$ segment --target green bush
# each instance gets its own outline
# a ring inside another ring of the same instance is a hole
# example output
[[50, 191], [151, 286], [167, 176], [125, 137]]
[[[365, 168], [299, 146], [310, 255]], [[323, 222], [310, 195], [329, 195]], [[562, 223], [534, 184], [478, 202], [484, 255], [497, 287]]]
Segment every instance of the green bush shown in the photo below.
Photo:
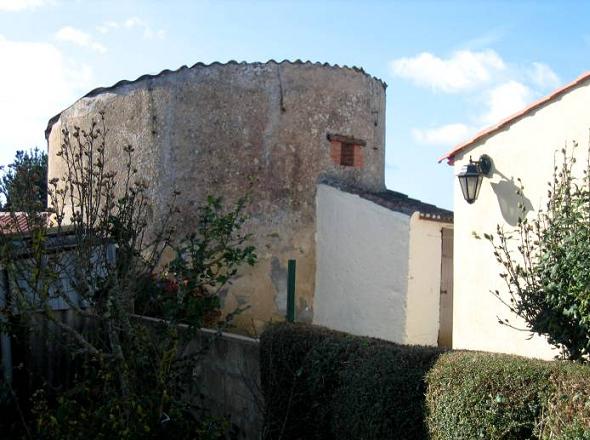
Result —
[[[581, 169], [581, 176], [575, 172], [577, 142], [569, 153], [566, 148], [561, 150], [562, 159], [560, 164], [556, 163], [552, 179], [549, 183], [546, 207], [538, 209], [534, 215], [528, 215], [522, 182], [516, 194], [523, 198], [518, 205], [521, 211], [517, 227], [505, 229], [503, 225], [497, 225], [495, 234], [484, 234], [485, 238], [491, 243], [496, 260], [502, 268], [500, 275], [506, 282], [507, 291], [495, 290], [495, 294], [508, 309], [524, 321], [527, 330], [546, 337], [548, 341], [560, 350], [563, 358], [580, 362], [588, 361], [590, 354], [590, 304], [588, 287], [590, 283], [590, 187], [590, 149]], [[499, 318], [501, 324], [513, 325], [508, 318]]]
[[261, 337], [261, 384], [266, 403], [265, 424], [265, 439], [367, 439], [496, 440], [590, 440], [590, 367], [565, 361], [549, 362], [502, 354], [471, 352], [444, 352], [436, 348], [402, 346], [374, 339], [349, 335], [303, 324], [279, 324], [269, 328]]
[[340, 374], [342, 386], [338, 388], [334, 396], [333, 407], [334, 414], [332, 427], [337, 439], [423, 439], [428, 437], [424, 421], [425, 406], [424, 397], [426, 390], [424, 376], [441, 353], [440, 349], [421, 347], [406, 347], [381, 342], [368, 345], [354, 356]]
[[[316, 421], [322, 417], [318, 412], [323, 411], [322, 404], [326, 401], [330, 401], [331, 395], [323, 397], [319, 389], [314, 397], [305, 387], [304, 369], [309, 370], [309, 356], [312, 349], [326, 343], [332, 333], [304, 325], [291, 324], [282, 324], [271, 327], [262, 334], [260, 343], [261, 357], [261, 383], [265, 401], [265, 436], [270, 439], [279, 438], [289, 439], [308, 438], [319, 438], [326, 429]], [[336, 378], [332, 375], [327, 375], [322, 385], [325, 392]], [[313, 367], [321, 375], [323, 362], [316, 362]]]
[[590, 367], [567, 363], [559, 363], [559, 367], [554, 371], [551, 377], [551, 386], [552, 392], [545, 406], [542, 427], [542, 439], [571, 440], [590, 440]]
[[[13, 167], [15, 183], [0, 177], [0, 196], [4, 190], [11, 212], [9, 225], [0, 232], [0, 262], [10, 282], [10, 294], [0, 310], [0, 330], [10, 336], [25, 329], [31, 335], [26, 344], [13, 344], [23, 354], [21, 363], [31, 380], [16, 389], [19, 417], [28, 438], [76, 439], [89, 437], [127, 439], [172, 438], [217, 438], [219, 429], [208, 418], [203, 421], [198, 382], [194, 378], [194, 372], [207, 348], [204, 343], [198, 350], [191, 350], [191, 342], [205, 323], [222, 329], [241, 308], [221, 320], [220, 294], [238, 273], [242, 264], [255, 264], [256, 256], [248, 233], [243, 232], [247, 198], [241, 198], [228, 209], [220, 197], [209, 196], [191, 217], [195, 225], [191, 234], [180, 237], [174, 226], [182, 220], [177, 205], [178, 192], [172, 190], [159, 216], [151, 208], [149, 183], [142, 179], [134, 158], [134, 147], [127, 145], [113, 148], [103, 111], [85, 127], [62, 128], [61, 146], [56, 153], [61, 173], [49, 181], [48, 193], [51, 222], [37, 212], [38, 200], [34, 197], [26, 203], [16, 203], [13, 196], [21, 193], [31, 174]], [[35, 154], [16, 157], [36, 173], [46, 159]], [[158, 319], [149, 324], [137, 314], [151, 311]], [[28, 392], [37, 388], [46, 392], [33, 395]], [[32, 411], [21, 403], [31, 400]], [[40, 340], [50, 342], [47, 346], [34, 342]], [[15, 213], [16, 206], [27, 211]], [[117, 165], [108, 158], [117, 157]]]
[[551, 363], [506, 355], [464, 352], [447, 353], [439, 359], [427, 376], [428, 387], [427, 400], [429, 429], [433, 440], [468, 439], [527, 439], [536, 438], [538, 424], [542, 411], [542, 404], [546, 399], [550, 390]]
[[590, 368], [567, 362], [549, 362], [501, 354], [469, 352], [455, 352], [442, 355], [427, 376], [428, 391], [426, 399], [428, 410], [427, 421], [431, 440], [469, 439], [478, 438], [493, 440], [498, 439], [523, 439], [579, 440], [590, 439]]
[[426, 439], [426, 429], [423, 416], [424, 412], [425, 374], [442, 351], [433, 348], [402, 346], [380, 340], [353, 336], [316, 327], [299, 324], [282, 324], [271, 327], [261, 336], [261, 370], [262, 388], [266, 403], [265, 432], [267, 439]]

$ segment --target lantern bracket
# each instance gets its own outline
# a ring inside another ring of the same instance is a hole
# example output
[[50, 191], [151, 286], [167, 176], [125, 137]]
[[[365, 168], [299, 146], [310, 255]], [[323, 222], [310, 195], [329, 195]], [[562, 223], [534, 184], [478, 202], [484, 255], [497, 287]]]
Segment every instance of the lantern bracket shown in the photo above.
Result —
[[469, 159], [469, 163], [464, 166], [459, 174], [457, 175], [464, 198], [468, 204], [473, 204], [478, 197], [482, 182], [483, 177], [491, 177], [493, 164], [491, 158], [485, 154], [480, 156], [479, 160], [473, 161], [471, 157]]
[[492, 160], [488, 155], [484, 154], [480, 156], [479, 161], [476, 162], [479, 169], [482, 175], [486, 177], [490, 177], [491, 176], [492, 166]]

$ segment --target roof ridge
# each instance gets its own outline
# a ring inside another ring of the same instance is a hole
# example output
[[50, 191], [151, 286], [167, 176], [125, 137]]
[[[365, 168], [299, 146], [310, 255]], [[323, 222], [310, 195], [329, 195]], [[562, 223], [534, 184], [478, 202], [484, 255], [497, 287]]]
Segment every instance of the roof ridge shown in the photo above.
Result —
[[[74, 103], [84, 98], [93, 97], [126, 85], [133, 84], [150, 79], [160, 78], [186, 70], [191, 70], [197, 68], [206, 68], [216, 66], [239, 65], [262, 65], [273, 64], [280, 65], [284, 64], [295, 65], [303, 65], [325, 67], [335, 69], [350, 70], [366, 76], [378, 82], [385, 88], [387, 87], [386, 82], [375, 76], [368, 74], [362, 67], [334, 64], [326, 62], [322, 63], [321, 62], [303, 61], [299, 59], [293, 61], [286, 59], [279, 61], [271, 59], [265, 62], [257, 62], [237, 61], [233, 59], [223, 63], [218, 61], [208, 63], [198, 62], [189, 67], [185, 64], [175, 70], [165, 69], [156, 74], [144, 74], [133, 80], [121, 80], [110, 86], [96, 88], [77, 99]], [[48, 139], [52, 127], [57, 121], [61, 115], [68, 107], [49, 119], [47, 127], [45, 131], [45, 138]]]
[[454, 156], [471, 145], [479, 141], [516, 122], [530, 113], [538, 109], [574, 89], [574, 88], [590, 79], [590, 70], [577, 77], [574, 81], [556, 89], [547, 95], [535, 101], [521, 110], [503, 119], [496, 124], [483, 129], [478, 132], [470, 139], [456, 146], [450, 151], [438, 159], [438, 164], [445, 160], [450, 166], [454, 163]]
[[353, 194], [365, 199], [392, 211], [399, 212], [410, 216], [416, 212], [420, 213], [423, 218], [451, 222], [453, 221], [453, 211], [413, 198], [404, 193], [388, 189], [377, 191], [372, 191], [348, 184], [327, 178], [323, 178], [319, 183], [332, 187], [346, 193]]

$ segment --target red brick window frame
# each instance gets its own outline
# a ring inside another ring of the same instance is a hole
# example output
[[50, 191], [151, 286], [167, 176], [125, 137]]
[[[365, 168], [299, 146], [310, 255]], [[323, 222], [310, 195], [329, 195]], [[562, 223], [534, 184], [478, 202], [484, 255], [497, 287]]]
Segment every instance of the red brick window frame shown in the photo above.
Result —
[[335, 165], [346, 167], [362, 168], [364, 163], [363, 158], [363, 149], [366, 145], [366, 141], [348, 136], [333, 134], [328, 134], [327, 137], [331, 144], [331, 158]]

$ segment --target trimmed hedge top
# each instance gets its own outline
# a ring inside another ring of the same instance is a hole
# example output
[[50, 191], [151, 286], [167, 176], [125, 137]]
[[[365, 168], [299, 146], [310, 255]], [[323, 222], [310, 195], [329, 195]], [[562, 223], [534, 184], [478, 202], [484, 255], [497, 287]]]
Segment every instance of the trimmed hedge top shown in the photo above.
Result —
[[427, 401], [429, 413], [428, 422], [432, 439], [527, 439], [536, 438], [537, 426], [542, 410], [542, 404], [549, 392], [550, 363], [503, 355], [463, 352], [454, 352], [441, 357], [427, 377], [428, 386]]
[[340, 440], [383, 439], [426, 439], [425, 408], [425, 376], [442, 351], [435, 348], [402, 346], [380, 340], [354, 336], [304, 324], [279, 324], [268, 329], [261, 337], [261, 381], [266, 404], [266, 434], [269, 439], [336, 439]]
[[472, 352], [446, 352], [437, 348], [399, 345], [375, 339], [354, 336], [304, 324], [279, 324], [269, 328], [261, 337], [261, 382], [266, 403], [265, 434], [268, 439], [370, 439], [380, 440], [427, 439], [440, 440], [463, 439], [556, 439], [561, 440], [590, 439], [590, 367], [563, 362], [547, 362], [506, 355]]

